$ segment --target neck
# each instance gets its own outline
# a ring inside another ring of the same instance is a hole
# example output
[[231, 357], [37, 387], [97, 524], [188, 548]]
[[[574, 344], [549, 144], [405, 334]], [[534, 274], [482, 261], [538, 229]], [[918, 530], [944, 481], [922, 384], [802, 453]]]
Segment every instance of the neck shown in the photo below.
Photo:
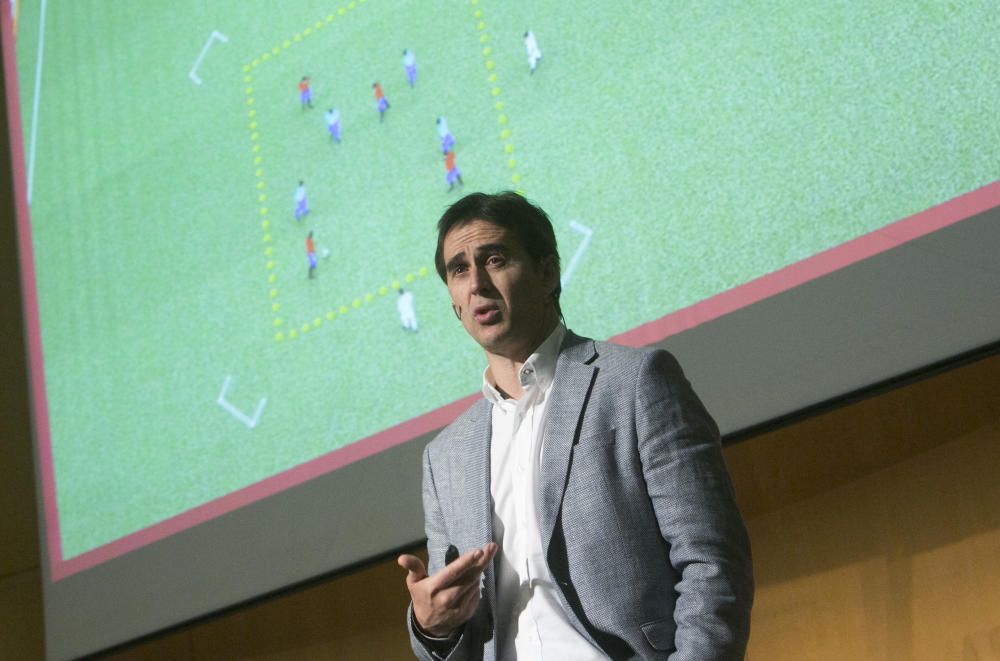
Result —
[[547, 321], [540, 332], [540, 336], [533, 341], [530, 346], [519, 351], [505, 355], [486, 352], [489, 369], [489, 376], [495, 386], [505, 398], [520, 399], [524, 392], [520, 383], [519, 374], [522, 367], [527, 360], [551, 334], [559, 321], [558, 317], [554, 317]]
[[489, 368], [489, 378], [504, 398], [519, 400], [523, 396], [524, 392], [518, 377], [520, 370], [526, 359], [518, 361], [487, 353], [487, 357]]

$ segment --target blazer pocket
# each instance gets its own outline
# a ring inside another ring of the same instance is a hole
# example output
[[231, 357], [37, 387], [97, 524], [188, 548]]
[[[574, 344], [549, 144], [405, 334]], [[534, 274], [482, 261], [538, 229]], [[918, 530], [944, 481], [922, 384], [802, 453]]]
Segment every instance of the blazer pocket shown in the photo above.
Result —
[[640, 627], [649, 644], [655, 649], [659, 651], [667, 651], [675, 649], [675, 641], [674, 641], [676, 625], [672, 615], [664, 618], [643, 624]]

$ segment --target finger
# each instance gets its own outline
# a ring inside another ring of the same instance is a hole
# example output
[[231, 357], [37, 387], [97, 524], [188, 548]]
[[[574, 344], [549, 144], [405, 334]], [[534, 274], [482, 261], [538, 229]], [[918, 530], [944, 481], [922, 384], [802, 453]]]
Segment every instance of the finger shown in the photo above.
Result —
[[480, 560], [473, 563], [462, 573], [457, 576], [451, 577], [445, 576], [448, 582], [442, 582], [440, 573], [428, 578], [426, 587], [431, 596], [437, 599], [442, 599], [451, 602], [457, 599], [456, 595], [478, 590], [481, 585], [483, 573], [489, 557], [485, 555]]
[[397, 564], [408, 571], [407, 580], [407, 584], [421, 580], [427, 577], [426, 567], [420, 558], [413, 555], [403, 554], [397, 560]]
[[484, 557], [485, 555], [483, 565], [485, 566], [488, 562], [492, 560], [498, 550], [498, 545], [494, 542], [490, 542], [485, 546], [483, 547]]
[[467, 566], [461, 569], [461, 573], [453, 578], [453, 582], [467, 583], [470, 581], [478, 580], [483, 572], [490, 563], [498, 550], [498, 546], [494, 543], [490, 542], [482, 548], [470, 551], [471, 561]]
[[454, 604], [462, 600], [468, 594], [472, 592], [478, 592], [481, 586], [481, 582], [477, 577], [475, 580], [453, 583], [446, 587], [432, 590], [432, 598], [436, 601], [442, 603], [449, 604], [449, 607], [454, 607]]
[[460, 617], [464, 619], [470, 617], [475, 610], [480, 600], [481, 596], [480, 586], [478, 583], [466, 587], [459, 593], [455, 597], [453, 604], [454, 611], [460, 613]]
[[468, 619], [475, 610], [480, 598], [480, 587], [478, 583], [470, 585], [451, 587], [432, 597], [432, 609], [453, 622], [462, 622]]
[[451, 585], [455, 583], [463, 583], [469, 580], [468, 575], [475, 576], [482, 570], [477, 561], [482, 559], [483, 553], [482, 549], [474, 549], [462, 555], [451, 563], [447, 565], [433, 577], [436, 587], [440, 589]]
[[485, 569], [492, 560], [498, 550], [497, 544], [491, 542], [480, 549], [472, 549], [453, 561], [432, 577], [433, 583], [432, 592], [436, 592], [457, 584], [466, 585], [477, 582]]
[[474, 559], [473, 565], [466, 571], [466, 574], [471, 574], [478, 577], [486, 568], [491, 562], [497, 551], [497, 545], [491, 542], [478, 551], [482, 552]]
[[481, 585], [479, 581], [477, 581], [464, 587], [456, 596], [456, 602], [460, 603], [460, 604], [468, 602], [471, 597], [480, 595], [481, 591]]

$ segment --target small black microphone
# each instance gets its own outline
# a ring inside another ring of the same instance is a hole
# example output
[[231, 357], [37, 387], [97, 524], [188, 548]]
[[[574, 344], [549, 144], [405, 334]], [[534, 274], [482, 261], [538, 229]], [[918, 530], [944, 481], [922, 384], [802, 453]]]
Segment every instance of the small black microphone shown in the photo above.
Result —
[[459, 551], [457, 547], [453, 545], [449, 545], [445, 553], [445, 557], [444, 561], [446, 566], [450, 564], [456, 560], [460, 556]]

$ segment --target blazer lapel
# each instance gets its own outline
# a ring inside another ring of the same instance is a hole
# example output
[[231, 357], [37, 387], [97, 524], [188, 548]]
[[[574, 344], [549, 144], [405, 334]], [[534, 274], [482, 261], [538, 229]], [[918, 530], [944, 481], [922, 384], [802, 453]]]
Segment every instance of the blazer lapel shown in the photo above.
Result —
[[545, 423], [541, 478], [541, 498], [538, 505], [543, 547], [546, 556], [565, 489], [570, 460], [597, 368], [589, 364], [597, 355], [593, 341], [568, 332], [559, 355]]

